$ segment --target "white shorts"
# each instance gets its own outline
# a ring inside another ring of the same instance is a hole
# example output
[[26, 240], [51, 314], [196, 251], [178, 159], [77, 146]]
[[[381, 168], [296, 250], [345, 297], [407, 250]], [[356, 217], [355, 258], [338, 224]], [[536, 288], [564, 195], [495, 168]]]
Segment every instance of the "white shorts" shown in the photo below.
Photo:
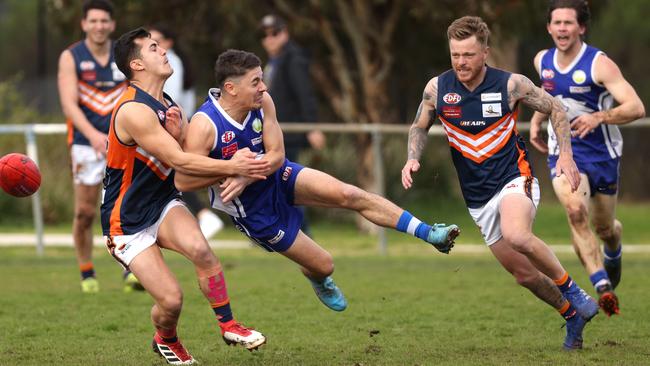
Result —
[[106, 165], [106, 161], [105, 157], [95, 151], [91, 146], [85, 145], [78, 145], [76, 144], [71, 146], [71, 156], [73, 180], [75, 184], [79, 184], [92, 186], [97, 185], [102, 182], [104, 176]]
[[174, 199], [167, 204], [163, 210], [158, 220], [151, 226], [135, 234], [109, 237], [106, 237], [106, 242], [109, 253], [121, 263], [126, 268], [130, 265], [131, 261], [140, 253], [149, 247], [155, 244], [157, 240], [157, 236], [159, 227], [166, 215], [171, 209], [177, 206], [181, 206], [186, 207], [185, 203], [178, 199]]
[[519, 177], [505, 184], [504, 188], [493, 197], [483, 206], [479, 208], [468, 208], [470, 214], [481, 232], [485, 242], [489, 246], [495, 243], [502, 238], [502, 234], [500, 226], [500, 204], [504, 196], [511, 194], [522, 194], [528, 196], [532, 201], [536, 209], [539, 203], [540, 197], [540, 191], [537, 179], [533, 177]]

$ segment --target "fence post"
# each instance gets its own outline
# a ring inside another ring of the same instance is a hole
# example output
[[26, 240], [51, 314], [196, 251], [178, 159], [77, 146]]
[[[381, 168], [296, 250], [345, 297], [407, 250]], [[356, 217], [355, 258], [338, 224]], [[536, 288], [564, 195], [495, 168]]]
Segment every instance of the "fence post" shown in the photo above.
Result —
[[[372, 125], [372, 130], [371, 134], [373, 154], [375, 158], [374, 161], [374, 166], [377, 194], [383, 197], [386, 197], [385, 186], [385, 176], [383, 156], [381, 151], [382, 135], [379, 129], [376, 125]], [[387, 242], [386, 231], [384, 227], [379, 227], [378, 236], [378, 248], [381, 255], [387, 255]]]
[[[43, 222], [42, 209], [39, 189], [31, 197], [32, 200], [33, 216], [36, 234], [37, 244], [36, 249], [38, 257], [43, 256], [44, 250], [43, 227]], [[30, 125], [25, 131], [27, 154], [38, 166], [38, 154], [35, 133], [33, 129], [33, 125]]]

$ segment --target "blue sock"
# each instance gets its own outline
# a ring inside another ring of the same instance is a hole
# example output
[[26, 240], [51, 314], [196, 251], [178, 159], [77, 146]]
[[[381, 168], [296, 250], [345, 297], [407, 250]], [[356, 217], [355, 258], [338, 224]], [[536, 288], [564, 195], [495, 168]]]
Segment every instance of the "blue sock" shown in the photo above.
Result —
[[596, 289], [600, 286], [607, 284], [611, 284], [611, 281], [610, 281], [606, 271], [604, 269], [596, 272], [590, 275], [589, 277], [593, 285]]
[[426, 240], [429, 232], [431, 230], [431, 226], [423, 222], [415, 217], [410, 213], [408, 211], [404, 211], [400, 217], [397, 224], [396, 230], [403, 232], [408, 233], [414, 236], [423, 240]]
[[606, 246], [604, 246], [604, 251], [605, 261], [613, 261], [611, 262], [619, 261], [622, 255], [622, 243], [617, 249], [612, 251]]

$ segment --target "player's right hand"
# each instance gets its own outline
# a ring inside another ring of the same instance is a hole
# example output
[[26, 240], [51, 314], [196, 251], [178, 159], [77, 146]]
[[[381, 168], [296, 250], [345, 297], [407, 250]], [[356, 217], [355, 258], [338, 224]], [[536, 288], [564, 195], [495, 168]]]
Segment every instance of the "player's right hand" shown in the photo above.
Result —
[[401, 172], [403, 188], [407, 189], [411, 188], [413, 182], [412, 173], [416, 172], [420, 169], [420, 164], [418, 160], [412, 159], [406, 160], [406, 162]]
[[253, 152], [248, 148], [244, 148], [237, 151], [229, 161], [233, 164], [234, 174], [252, 178], [255, 179], [266, 179], [266, 176], [271, 173], [271, 167], [270, 162], [264, 159], [258, 159], [257, 154]]
[[542, 135], [541, 130], [541, 123], [531, 123], [530, 128], [530, 141], [533, 146], [539, 151], [544, 154], [548, 154], [548, 146], [545, 140]]
[[91, 145], [97, 154], [97, 155], [102, 157], [106, 156], [107, 152], [108, 142], [108, 135], [98, 131], [88, 138]]

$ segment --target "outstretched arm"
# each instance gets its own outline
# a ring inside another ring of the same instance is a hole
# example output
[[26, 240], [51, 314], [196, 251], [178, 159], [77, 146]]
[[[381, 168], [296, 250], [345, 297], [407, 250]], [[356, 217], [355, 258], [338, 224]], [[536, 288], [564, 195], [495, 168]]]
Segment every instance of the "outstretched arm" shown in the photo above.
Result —
[[571, 122], [572, 133], [577, 136], [583, 138], [600, 124], [623, 124], [628, 123], [645, 116], [645, 109], [641, 100], [634, 89], [623, 76], [619, 68], [611, 59], [604, 55], [600, 55], [595, 59], [594, 77], [596, 82], [603, 84], [606, 89], [610, 92], [619, 105], [612, 109], [581, 115]]
[[420, 167], [419, 159], [420, 159], [427, 141], [428, 136], [428, 132], [437, 117], [436, 107], [437, 91], [437, 82], [438, 78], [434, 77], [429, 81], [425, 87], [420, 105], [419, 106], [413, 123], [409, 131], [408, 142], [408, 154], [406, 163], [402, 170], [402, 183], [405, 189], [409, 189], [413, 183], [412, 173], [418, 171]]
[[552, 125], [556, 135], [560, 152], [556, 167], [556, 177], [565, 174], [574, 192], [577, 188], [580, 181], [579, 173], [574, 161], [571, 146], [570, 126], [566, 116], [565, 110], [561, 102], [540, 88], [535, 86], [527, 77], [519, 74], [512, 74], [508, 82], [508, 98], [511, 109], [515, 108], [516, 103], [520, 101], [534, 110], [546, 114], [550, 115]]
[[213, 178], [236, 174], [244, 174], [260, 178], [260, 173], [268, 169], [268, 163], [255, 160], [252, 153], [237, 160], [223, 161], [209, 158], [205, 156], [184, 152], [176, 140], [161, 126], [155, 113], [148, 107], [140, 103], [127, 103], [120, 108], [115, 117], [116, 122], [115, 127], [117, 136], [126, 144], [134, 143], [170, 167], [181, 173]]

